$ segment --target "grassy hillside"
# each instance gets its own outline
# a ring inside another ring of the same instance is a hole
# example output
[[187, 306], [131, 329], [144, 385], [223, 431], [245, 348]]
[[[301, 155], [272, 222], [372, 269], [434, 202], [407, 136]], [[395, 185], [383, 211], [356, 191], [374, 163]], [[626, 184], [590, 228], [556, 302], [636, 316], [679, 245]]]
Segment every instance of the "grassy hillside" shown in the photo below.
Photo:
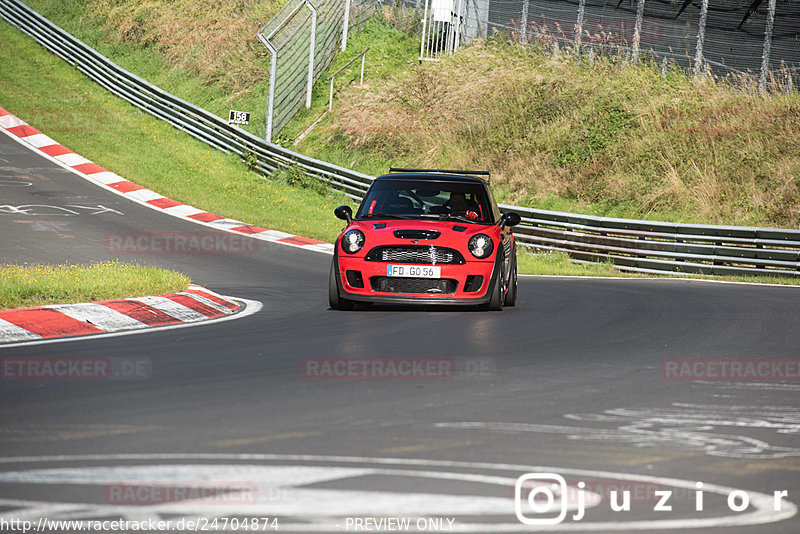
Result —
[[[494, 185], [502, 201], [543, 208], [612, 216], [723, 224], [800, 227], [800, 93], [762, 98], [751, 87], [710, 80], [697, 80], [672, 70], [665, 79], [656, 66], [623, 64], [612, 58], [596, 58], [592, 63], [532, 47], [522, 48], [497, 38], [464, 47], [449, 61], [419, 64], [416, 60], [418, 36], [398, 30], [388, 23], [376, 21], [352, 40], [333, 70], [368, 46], [365, 86], [354, 83], [356, 68], [338, 79], [334, 109], [296, 149], [313, 156], [377, 175], [392, 165], [491, 169]], [[195, 0], [100, 0], [78, 1], [33, 0], [31, 5], [127, 68], [186, 99], [225, 117], [229, 108], [251, 111], [254, 123], [247, 129], [262, 136], [267, 57], [252, 35], [279, 8], [275, 3], [247, 0], [200, 3]], [[327, 107], [327, 85], [320, 81], [315, 89], [313, 109], [304, 111], [280, 133], [280, 143], [290, 145]]]
[[372, 172], [380, 172], [389, 164], [414, 167], [490, 169], [499, 197], [506, 202], [543, 208], [614, 216], [708, 223], [800, 227], [800, 93], [762, 98], [750, 88], [709, 80], [694, 80], [676, 71], [665, 77], [652, 65], [633, 66], [605, 58], [590, 63], [563, 56], [555, 61], [550, 53], [533, 48], [522, 48], [496, 39], [463, 48], [451, 61], [410, 65], [384, 82], [361, 88], [352, 85], [339, 99], [335, 113], [300, 147], [300, 151]]
[[27, 4], [124, 68], [188, 101], [226, 118], [230, 109], [251, 111], [251, 125], [245, 128], [260, 136], [264, 135], [264, 109], [267, 96], [269, 59], [267, 51], [254, 37], [259, 28], [279, 10], [286, 0], [221, 0], [214, 2], [200, 2], [192, 0], [28, 0]]
[[333, 217], [332, 209], [346, 200], [345, 195], [317, 191], [314, 184], [301, 181], [292, 170], [267, 178], [252, 172], [234, 155], [224, 153], [194, 139], [166, 123], [140, 111], [88, 79], [66, 62], [51, 54], [17, 29], [0, 20], [0, 47], [5, 55], [3, 67], [0, 71], [0, 106], [19, 116], [54, 139], [85, 157], [126, 178], [176, 200], [225, 216], [267, 228], [276, 229], [331, 242], [341, 229], [341, 221]]

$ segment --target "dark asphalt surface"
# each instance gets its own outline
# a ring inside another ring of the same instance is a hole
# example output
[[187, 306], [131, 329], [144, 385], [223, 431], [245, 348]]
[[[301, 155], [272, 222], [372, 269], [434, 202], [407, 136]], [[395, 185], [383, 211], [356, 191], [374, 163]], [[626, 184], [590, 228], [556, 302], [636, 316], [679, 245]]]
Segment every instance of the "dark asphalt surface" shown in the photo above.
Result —
[[[151, 263], [188, 273], [193, 281], [220, 293], [263, 302], [261, 312], [224, 323], [111, 338], [0, 349], [0, 357], [106, 357], [148, 362], [148, 375], [123, 381], [0, 381], [0, 518], [82, 519], [278, 516], [281, 531], [357, 531], [353, 518], [451, 518], [467, 532], [529, 532], [514, 516], [514, 481], [529, 471], [561, 473], [572, 487], [581, 479], [598, 494], [632, 476], [656, 477], [633, 482], [631, 512], [611, 512], [607, 499], [586, 509], [586, 518], [552, 527], [577, 531], [800, 533], [799, 516], [768, 524], [779, 515], [761, 501], [738, 513], [727, 508], [728, 487], [766, 494], [787, 489], [789, 502], [800, 503], [800, 381], [666, 380], [661, 367], [673, 359], [797, 359], [800, 345], [800, 289], [681, 281], [520, 278], [518, 306], [499, 313], [381, 308], [340, 313], [328, 309], [326, 294], [330, 256], [259, 241], [256, 254], [117, 255], [103, 245], [111, 232], [215, 232], [156, 212], [92, 185], [0, 134], [0, 258], [10, 262], [81, 262], [106, 259]], [[418, 358], [453, 363], [457, 372], [436, 379], [374, 380], [310, 379], [303, 371], [310, 358]], [[152, 486], [251, 483], [259, 488], [259, 504], [238, 507], [222, 503], [115, 502], [108, 485], [133, 481]], [[652, 488], [673, 491], [673, 511], [653, 511], [657, 498], [635, 496]], [[700, 480], [706, 486], [704, 510], [695, 511], [695, 485]]]

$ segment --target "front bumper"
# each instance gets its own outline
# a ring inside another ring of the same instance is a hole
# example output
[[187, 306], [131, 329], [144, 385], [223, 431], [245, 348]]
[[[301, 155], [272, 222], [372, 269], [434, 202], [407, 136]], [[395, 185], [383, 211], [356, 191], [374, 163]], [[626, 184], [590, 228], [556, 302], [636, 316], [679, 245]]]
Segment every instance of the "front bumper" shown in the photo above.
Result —
[[[500, 256], [496, 253], [494, 261], [469, 261], [460, 265], [441, 264], [441, 279], [447, 279], [456, 281], [456, 288], [453, 293], [443, 294], [385, 292], [373, 289], [372, 279], [386, 277], [388, 262], [365, 261], [362, 257], [348, 257], [344, 254], [340, 255], [337, 247], [333, 260], [339, 297], [355, 302], [455, 306], [472, 306], [489, 304], [501, 267], [499, 260]], [[356, 271], [360, 273], [363, 287], [357, 287], [348, 283], [346, 271]], [[469, 276], [479, 276], [483, 278], [481, 285], [473, 291], [465, 291]]]

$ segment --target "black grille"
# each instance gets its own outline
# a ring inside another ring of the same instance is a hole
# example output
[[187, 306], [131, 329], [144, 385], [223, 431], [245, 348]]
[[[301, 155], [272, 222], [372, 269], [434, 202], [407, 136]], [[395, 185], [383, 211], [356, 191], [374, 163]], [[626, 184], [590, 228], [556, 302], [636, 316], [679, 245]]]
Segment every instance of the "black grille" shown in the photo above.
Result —
[[437, 231], [419, 230], [396, 230], [392, 233], [394, 233], [395, 237], [402, 239], [435, 239], [439, 237], [441, 233]]
[[365, 257], [365, 261], [396, 262], [401, 263], [424, 264], [464, 264], [465, 261], [462, 255], [457, 251], [449, 248], [428, 246], [385, 246], [372, 249]]
[[381, 277], [371, 277], [370, 281], [373, 291], [393, 293], [428, 294], [432, 295], [443, 294], [450, 294], [455, 293], [457, 286], [457, 281], [452, 279], [407, 278]]

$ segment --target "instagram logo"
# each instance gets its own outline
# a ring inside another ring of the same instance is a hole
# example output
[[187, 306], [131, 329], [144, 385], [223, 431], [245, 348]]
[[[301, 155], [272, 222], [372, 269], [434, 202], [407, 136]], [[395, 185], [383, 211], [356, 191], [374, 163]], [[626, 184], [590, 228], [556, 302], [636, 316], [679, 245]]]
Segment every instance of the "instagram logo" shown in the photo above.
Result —
[[[563, 522], [566, 517], [568, 505], [568, 488], [566, 480], [560, 475], [552, 473], [529, 473], [519, 477], [515, 484], [514, 497], [515, 513], [519, 521], [526, 525], [555, 525]], [[583, 492], [578, 492], [578, 512], [573, 519], [580, 520], [583, 515]], [[577, 485], [582, 488], [582, 482]]]

